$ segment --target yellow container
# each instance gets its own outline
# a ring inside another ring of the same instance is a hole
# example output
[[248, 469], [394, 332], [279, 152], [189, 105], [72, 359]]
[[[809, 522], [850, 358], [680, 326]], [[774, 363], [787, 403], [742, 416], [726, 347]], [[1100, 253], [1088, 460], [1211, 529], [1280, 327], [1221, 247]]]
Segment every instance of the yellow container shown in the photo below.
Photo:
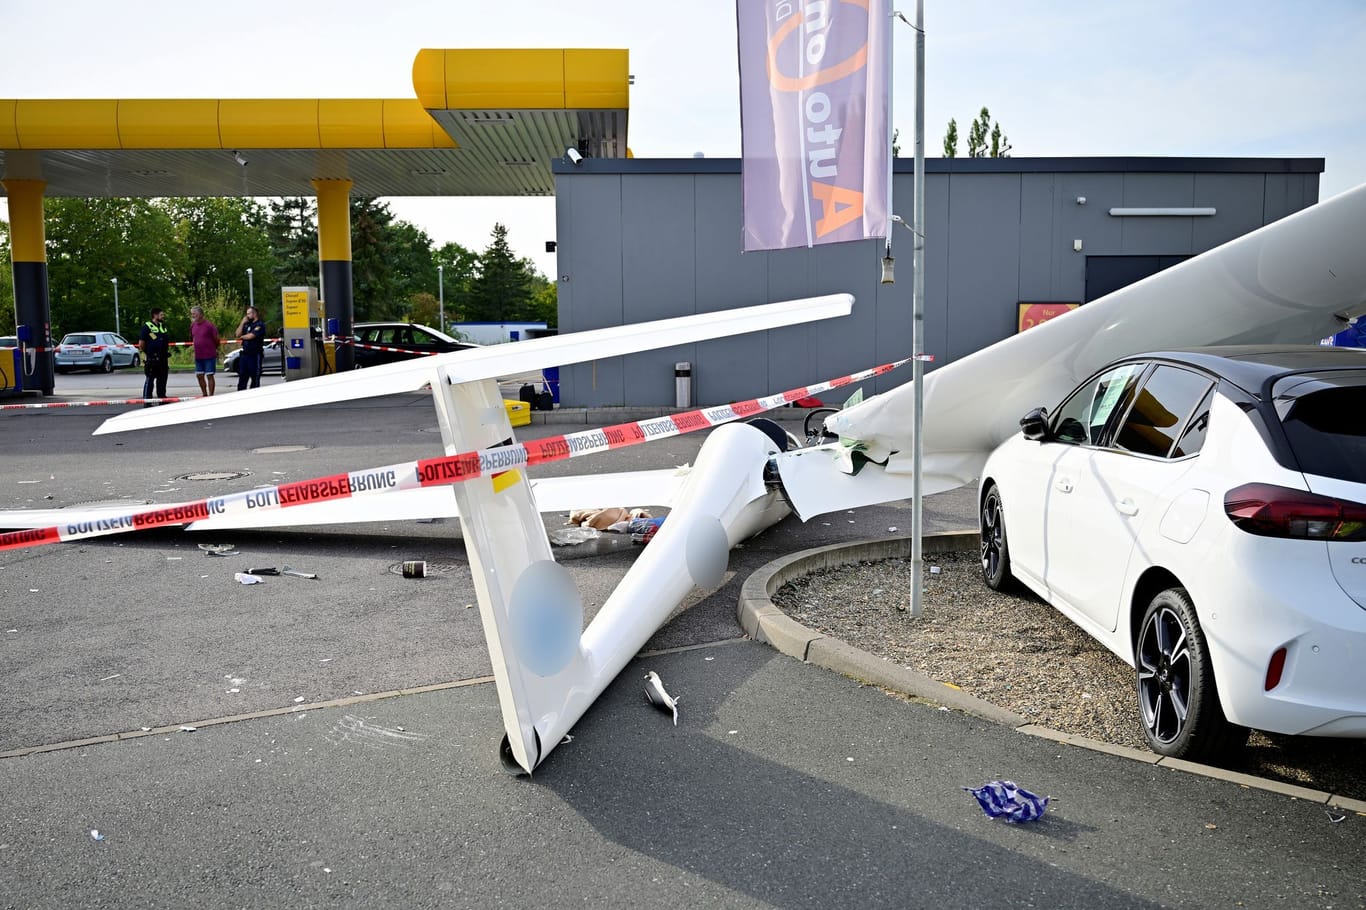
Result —
[[505, 400], [504, 404], [511, 427], [525, 426], [531, 424], [531, 412], [530, 403], [518, 400]]

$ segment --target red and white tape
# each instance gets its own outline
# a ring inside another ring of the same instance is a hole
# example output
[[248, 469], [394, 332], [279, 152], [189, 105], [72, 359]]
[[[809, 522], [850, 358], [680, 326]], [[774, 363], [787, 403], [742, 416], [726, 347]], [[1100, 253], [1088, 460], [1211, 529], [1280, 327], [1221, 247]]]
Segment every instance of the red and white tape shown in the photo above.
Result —
[[116, 400], [99, 400], [22, 404], [10, 404], [0, 405], [0, 410], [37, 409], [43, 409], [121, 405], [158, 404], [165, 404], [176, 403], [187, 399], [175, 397], [168, 398], [139, 398]]
[[911, 361], [904, 359], [844, 377], [758, 399], [503, 446], [258, 488], [250, 491], [48, 527], [0, 533], [0, 551], [187, 523], [225, 514], [238, 514], [461, 482], [533, 465], [564, 460], [697, 431], [781, 407], [797, 400], [889, 372]]

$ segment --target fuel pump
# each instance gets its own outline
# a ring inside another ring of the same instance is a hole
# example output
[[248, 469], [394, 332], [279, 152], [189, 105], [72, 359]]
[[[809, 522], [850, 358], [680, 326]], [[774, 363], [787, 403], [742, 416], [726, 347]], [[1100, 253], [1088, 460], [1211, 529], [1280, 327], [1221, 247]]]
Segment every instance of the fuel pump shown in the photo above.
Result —
[[[31, 328], [27, 325], [18, 325], [16, 331], [19, 346], [12, 348], [0, 348], [0, 392], [21, 392], [25, 390], [24, 377], [26, 372], [31, 374], [32, 366], [25, 363], [27, 358], [34, 358], [28, 342], [31, 337]], [[25, 370], [26, 364], [30, 369]]]
[[323, 302], [318, 299], [316, 287], [284, 287], [282, 291], [282, 310], [283, 314], [282, 343], [284, 350], [284, 377], [286, 381], [313, 377], [319, 375], [322, 360], [320, 323], [323, 315]]

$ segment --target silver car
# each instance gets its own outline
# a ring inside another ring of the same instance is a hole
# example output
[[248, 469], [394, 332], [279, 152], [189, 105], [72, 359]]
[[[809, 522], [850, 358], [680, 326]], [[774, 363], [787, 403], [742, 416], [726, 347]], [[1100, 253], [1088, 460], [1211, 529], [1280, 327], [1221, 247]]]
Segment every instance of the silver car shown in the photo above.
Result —
[[141, 363], [140, 352], [136, 346], [114, 332], [83, 332], [66, 334], [55, 350], [54, 363], [57, 373], [65, 373], [75, 369], [85, 369], [107, 373], [121, 367], [137, 366]]

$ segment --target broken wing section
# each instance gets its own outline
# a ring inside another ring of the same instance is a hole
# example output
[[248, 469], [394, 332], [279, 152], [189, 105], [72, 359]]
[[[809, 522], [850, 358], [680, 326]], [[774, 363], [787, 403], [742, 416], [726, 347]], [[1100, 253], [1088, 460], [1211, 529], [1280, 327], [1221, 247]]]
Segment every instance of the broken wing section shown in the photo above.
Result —
[[[1313, 343], [1339, 330], [1350, 317], [1366, 312], [1366, 264], [1361, 238], [1366, 235], [1366, 189], [1366, 184], [1306, 209], [924, 375], [922, 469], [926, 493], [976, 480], [989, 452], [1020, 429], [1017, 421], [1034, 406], [1054, 406], [1068, 391], [1113, 359], [1147, 351], [1213, 345], [1257, 343]], [[780, 458], [783, 482], [800, 515], [828, 510], [826, 503], [838, 498], [829, 485], [835, 472], [849, 470], [841, 450], [854, 442], [870, 460], [885, 464], [885, 474], [909, 477], [912, 468], [914, 384], [908, 383], [831, 416], [825, 427], [846, 441], [801, 453], [802, 467], [789, 470]], [[864, 505], [885, 494], [874, 482], [861, 483], [864, 468], [848, 488], [869, 487], [861, 496]]]
[[108, 419], [95, 431], [95, 435], [119, 432], [414, 391], [429, 385], [436, 369], [453, 382], [476, 381], [738, 334], [771, 329], [846, 315], [852, 310], [853, 298], [850, 294], [834, 294], [547, 337], [444, 354], [253, 389], [236, 394], [196, 399], [155, 408], [135, 410]]

